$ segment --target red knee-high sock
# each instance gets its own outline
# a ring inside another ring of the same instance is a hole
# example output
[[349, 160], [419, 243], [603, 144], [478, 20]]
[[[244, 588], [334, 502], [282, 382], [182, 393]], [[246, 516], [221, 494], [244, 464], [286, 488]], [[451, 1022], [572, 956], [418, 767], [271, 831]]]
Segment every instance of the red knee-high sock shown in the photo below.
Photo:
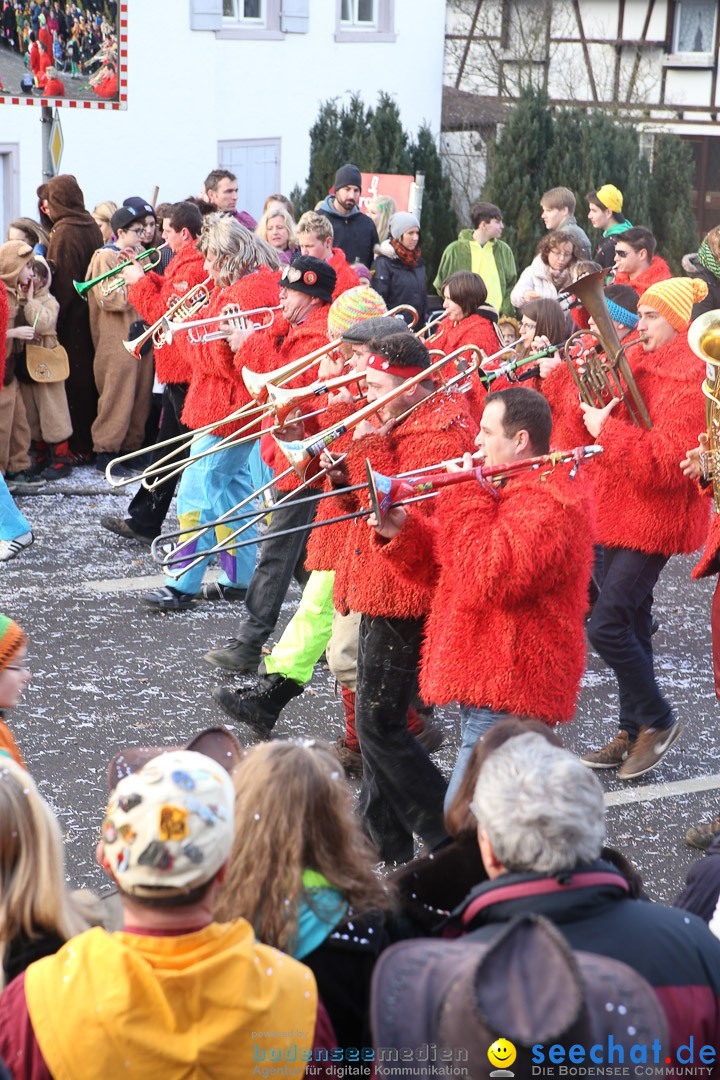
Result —
[[343, 687], [342, 692], [342, 701], [345, 712], [345, 743], [348, 749], [354, 752], [360, 752], [360, 748], [355, 725], [355, 692]]

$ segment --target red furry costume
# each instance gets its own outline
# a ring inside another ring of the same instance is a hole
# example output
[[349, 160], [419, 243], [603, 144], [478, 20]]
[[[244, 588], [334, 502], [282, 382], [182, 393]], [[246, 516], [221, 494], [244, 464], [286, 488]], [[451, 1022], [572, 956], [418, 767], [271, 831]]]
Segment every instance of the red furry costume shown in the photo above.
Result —
[[[204, 257], [191, 242], [171, 259], [163, 276], [151, 271], [131, 286], [128, 293], [130, 301], [146, 322], [152, 325], [165, 315], [172, 298], [180, 298], [190, 289], [208, 277], [204, 267]], [[192, 372], [191, 358], [195, 354], [188, 351], [186, 334], [182, 334], [171, 343], [154, 350], [156, 373], [159, 380], [164, 383], [189, 383]], [[205, 317], [205, 312], [210, 308], [204, 308], [194, 318]]]
[[383, 562], [402, 570], [407, 581], [434, 590], [425, 633], [419, 686], [426, 701], [441, 704], [451, 701], [539, 719], [551, 724], [568, 722], [573, 718], [585, 661], [585, 618], [593, 552], [592, 508], [587, 484], [571, 479], [568, 468], [561, 466], [549, 473], [529, 472], [509, 479], [496, 498], [472, 481], [442, 492], [432, 520], [407, 521], [399, 536], [386, 544], [374, 534], [374, 548], [382, 550]]
[[336, 283], [332, 295], [333, 301], [346, 291], [359, 285], [360, 281], [356, 273], [350, 266], [342, 249], [338, 248], [333, 248], [329, 264], [334, 270], [336, 274]]
[[684, 476], [678, 466], [687, 448], [697, 442], [697, 431], [705, 429], [704, 400], [699, 390], [705, 367], [689, 348], [685, 334], [679, 334], [674, 340], [653, 352], [637, 355], [631, 350], [631, 364], [637, 384], [653, 422], [652, 430], [634, 426], [622, 404], [617, 406], [604, 424], [597, 440], [605, 449], [592, 468], [597, 503], [598, 542], [609, 547], [620, 547], [668, 556], [696, 551], [703, 545], [709, 528], [709, 508], [697, 485]]
[[[291, 326], [284, 317], [276, 318], [271, 329], [252, 335], [236, 354], [235, 362], [238, 370], [245, 366], [256, 372], [270, 372], [319, 349], [328, 344], [327, 325], [329, 305], [324, 303], [312, 309], [307, 318], [300, 324]], [[261, 444], [263, 460], [274, 469], [276, 478], [288, 468], [288, 463], [270, 435], [264, 435]], [[308, 385], [317, 380], [317, 364], [281, 385], [286, 389], [297, 389]], [[283, 478], [277, 485], [280, 490], [287, 492], [296, 489], [302, 481], [293, 473]], [[305, 425], [305, 437], [320, 431], [319, 417], [312, 417]], [[313, 412], [320, 407], [325, 399], [314, 399], [303, 407], [303, 412]]]
[[[335, 571], [343, 557], [349, 529], [353, 522], [341, 522], [333, 525], [313, 529], [309, 536], [307, 544], [305, 566], [307, 570]], [[315, 518], [315, 524], [351, 511], [355, 505], [350, 506], [351, 496], [345, 496], [320, 500]], [[322, 417], [324, 429], [344, 422], [348, 417], [361, 408], [363, 403], [338, 402], [328, 406]], [[365, 439], [354, 443], [351, 431], [342, 436], [328, 448], [332, 456], [363, 450]], [[325, 492], [333, 489], [327, 479], [324, 484]], [[372, 442], [379, 442], [382, 436], [371, 437]], [[362, 380], [363, 374], [359, 373], [358, 378]]]
[[[488, 357], [497, 353], [503, 345], [493, 324], [486, 318], [474, 313], [453, 325], [448, 319], [442, 321], [429, 347], [441, 349], [446, 355], [465, 345], [474, 344], [483, 350]], [[469, 411], [479, 422], [484, 406], [484, 398], [488, 392], [475, 374], [471, 379], [471, 387], [467, 395]], [[468, 353], [466, 359], [470, 364], [476, 359], [475, 353]], [[496, 359], [490, 367], [499, 364]]]
[[[201, 345], [189, 344], [185, 333], [178, 339], [182, 346], [184, 359], [190, 361], [192, 370], [190, 383], [181, 421], [190, 428], [196, 429], [223, 418], [250, 401], [250, 397], [234, 363], [234, 355], [227, 341], [220, 339]], [[227, 304], [236, 302], [243, 310], [278, 306], [277, 274], [264, 266], [260, 269], [244, 276], [228, 288], [215, 288], [202, 317], [218, 316]], [[224, 437], [236, 431], [243, 423], [239, 420], [216, 428], [210, 433], [215, 436]]]
[[615, 275], [614, 284], [631, 286], [639, 297], [654, 284], [672, 278], [672, 273], [667, 263], [662, 257], [655, 255], [651, 261], [650, 265], [632, 280], [629, 275], [621, 271], [617, 271]]
[[[367, 436], [354, 442], [347, 462], [351, 484], [364, 482], [366, 457], [376, 471], [392, 475], [451, 459], [473, 450], [477, 426], [469, 414], [463, 396], [456, 393], [440, 394], [426, 401], [386, 436]], [[335, 607], [343, 614], [353, 611], [390, 618], [407, 619], [421, 618], [430, 608], [431, 585], [427, 582], [408, 580], [391, 561], [376, 558], [374, 533], [361, 518], [349, 525], [344, 555], [337, 563], [334, 590]], [[417, 519], [424, 519], [433, 511], [435, 499], [409, 506], [409, 526]], [[367, 498], [357, 499], [359, 492], [346, 498], [348, 504], [352, 500], [356, 508], [367, 505]]]

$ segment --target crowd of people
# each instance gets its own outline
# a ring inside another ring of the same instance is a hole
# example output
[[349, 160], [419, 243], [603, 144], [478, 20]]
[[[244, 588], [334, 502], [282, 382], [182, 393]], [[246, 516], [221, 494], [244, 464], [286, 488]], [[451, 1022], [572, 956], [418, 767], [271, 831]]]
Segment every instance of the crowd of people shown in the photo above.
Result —
[[[237, 635], [203, 656], [229, 679], [212, 694], [246, 747], [226, 728], [210, 729], [178, 749], [127, 748], [111, 763], [105, 814], [98, 794], [99, 862], [117, 890], [112, 901], [65, 889], [61, 836], [6, 722], [0, 722], [0, 949], [6, 986], [0, 997], [0, 1057], [13, 1077], [243, 1075], [335, 1075], [333, 1062], [361, 1063], [365, 1075], [405, 1075], [397, 1049], [435, 1045], [472, 1076], [489, 1076], [494, 1040], [509, 1040], [523, 1076], [542, 1053], [609, 1041], [636, 1066], [663, 1062], [678, 1076], [687, 1044], [720, 1076], [720, 819], [697, 823], [686, 840], [708, 854], [673, 907], [652, 903], [626, 855], [606, 845], [600, 769], [632, 782], [656, 768], [682, 736], [681, 720], [655, 678], [652, 593], [670, 557], [704, 550], [695, 576], [718, 574], [720, 539], [713, 504], [713, 458], [701, 385], [707, 369], [689, 332], [697, 317], [720, 306], [720, 226], [686, 259], [685, 276], [673, 276], [650, 230], [624, 217], [622, 192], [608, 182], [587, 195], [589, 223], [602, 233], [594, 249], [575, 217], [576, 196], [564, 186], [545, 192], [538, 210], [547, 229], [531, 265], [518, 273], [499, 207], [483, 202], [442, 257], [430, 297], [421, 253], [421, 220], [382, 197], [360, 212], [361, 172], [347, 163], [338, 169], [330, 196], [298, 219], [288, 198], [270, 194], [259, 222], [237, 207], [238, 180], [225, 169], [211, 171], [199, 196], [155, 207], [137, 194], [87, 210], [75, 177], [59, 175], [38, 190], [40, 222], [19, 218], [0, 250], [0, 328], [8, 327], [0, 416], [0, 468], [17, 494], [89, 464], [115, 482], [142, 479], [124, 517], [104, 516], [98, 525], [125, 541], [153, 545], [167, 578], [141, 598], [147, 610], [182, 613], [204, 602], [237, 604]], [[322, 654], [342, 690], [343, 731], [334, 744], [271, 738], [282, 709], [305, 691]], [[617, 682], [617, 733], [577, 756], [562, 747], [561, 726], [574, 720], [590, 642]], [[4, 615], [0, 620], [0, 710], [17, 706], [27, 681], [25, 632]], [[15, 558], [34, 540], [32, 527], [0, 483], [0, 561]], [[449, 779], [431, 757], [446, 737], [433, 709], [451, 702], [460, 705], [461, 746]], [[267, 652], [293, 578], [303, 590], [291, 621]], [[214, 557], [222, 566], [219, 581], [204, 580]], [[179, 529], [165, 524], [175, 494]], [[357, 804], [345, 777], [359, 778]]]

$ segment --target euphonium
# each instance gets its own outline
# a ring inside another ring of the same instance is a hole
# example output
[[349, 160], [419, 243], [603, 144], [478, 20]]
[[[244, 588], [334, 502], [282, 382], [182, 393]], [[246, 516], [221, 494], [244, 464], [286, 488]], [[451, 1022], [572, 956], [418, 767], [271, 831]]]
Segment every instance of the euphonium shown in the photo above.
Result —
[[168, 307], [163, 316], [150, 326], [140, 335], [128, 341], [123, 341], [123, 345], [134, 358], [139, 360], [142, 348], [148, 340], [152, 340], [153, 348], [158, 349], [171, 342], [165, 334], [164, 326], [165, 320], [172, 319], [181, 321], [189, 319], [208, 303], [210, 292], [209, 284], [213, 279], [209, 275], [203, 282], [196, 285], [179, 298], [175, 296], [171, 297]]
[[688, 332], [688, 343], [693, 352], [706, 363], [706, 377], [702, 385], [702, 391], [706, 399], [706, 415], [708, 450], [701, 452], [700, 457], [703, 479], [707, 482], [712, 482], [713, 496], [716, 511], [720, 513], [720, 476], [717, 466], [720, 462], [720, 308], [705, 313], [693, 321]]
[[[652, 422], [626, 357], [626, 351], [629, 345], [644, 340], [642, 336], [622, 345], [608, 310], [603, 291], [606, 269], [584, 276], [568, 287], [568, 291], [577, 296], [595, 323], [596, 331], [576, 331], [565, 343], [563, 355], [570, 368], [572, 376], [578, 387], [582, 400], [593, 407], [602, 408], [614, 397], [620, 398], [624, 403], [634, 423], [649, 430], [652, 426]], [[578, 371], [572, 355], [572, 346], [581, 336], [594, 336], [601, 343], [607, 359], [602, 361], [588, 353], [582, 358], [583, 372]]]

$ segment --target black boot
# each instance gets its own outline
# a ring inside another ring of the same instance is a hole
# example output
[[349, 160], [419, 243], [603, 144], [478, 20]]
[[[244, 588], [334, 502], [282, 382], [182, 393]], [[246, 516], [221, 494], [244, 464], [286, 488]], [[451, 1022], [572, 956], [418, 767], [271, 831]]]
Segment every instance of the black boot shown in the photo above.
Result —
[[246, 724], [261, 738], [268, 739], [283, 707], [291, 700], [302, 693], [304, 687], [295, 681], [278, 673], [273, 673], [262, 678], [253, 690], [236, 691], [228, 687], [218, 687], [212, 691], [213, 698], [234, 721]]

